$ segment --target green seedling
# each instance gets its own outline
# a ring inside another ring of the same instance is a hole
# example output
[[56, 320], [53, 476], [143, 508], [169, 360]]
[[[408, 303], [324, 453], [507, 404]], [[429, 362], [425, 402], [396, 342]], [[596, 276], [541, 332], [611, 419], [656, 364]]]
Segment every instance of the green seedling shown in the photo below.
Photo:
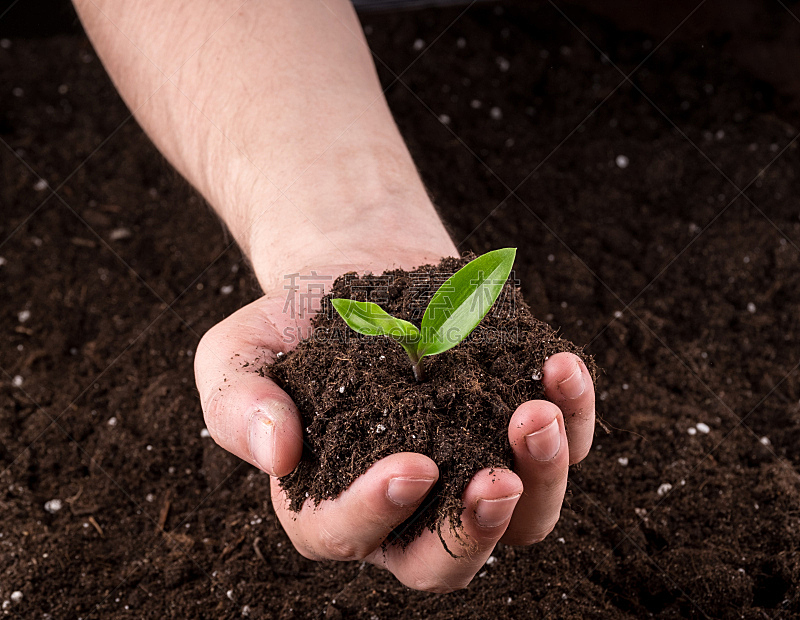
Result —
[[424, 357], [443, 353], [460, 343], [474, 330], [496, 301], [511, 271], [516, 253], [516, 248], [506, 248], [489, 252], [470, 262], [452, 276], [435, 292], [426, 309], [419, 328], [407, 321], [393, 317], [373, 302], [361, 302], [348, 299], [332, 299], [331, 304], [351, 329], [361, 334], [372, 336], [389, 336], [400, 344], [409, 356], [416, 380], [421, 382], [424, 377], [422, 363]]

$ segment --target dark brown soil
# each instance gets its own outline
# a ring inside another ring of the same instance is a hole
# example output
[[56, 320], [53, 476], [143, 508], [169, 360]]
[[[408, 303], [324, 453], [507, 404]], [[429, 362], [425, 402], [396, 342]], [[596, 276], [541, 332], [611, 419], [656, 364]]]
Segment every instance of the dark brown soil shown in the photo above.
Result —
[[[797, 371], [800, 346], [800, 165], [795, 128], [776, 114], [776, 92], [718, 51], [718, 38], [668, 39], [631, 78], [645, 98], [552, 6], [525, 2], [499, 13], [477, 4], [459, 19], [460, 9], [365, 17], [375, 55], [403, 79], [388, 88], [389, 103], [459, 249], [519, 248], [515, 267], [531, 311], [586, 348], [605, 371], [597, 405], [611, 432], [599, 431], [587, 461], [570, 472], [569, 494], [554, 534], [534, 548], [500, 547], [468, 589], [448, 596], [412, 592], [371, 565], [307, 562], [292, 549], [270, 509], [267, 479], [202, 437], [203, 422], [192, 375], [192, 354], [203, 331], [258, 295], [253, 279], [210, 211], [163, 161], [135, 125], [83, 36], [12, 41], [0, 50], [0, 388], [0, 607], [18, 589], [24, 598], [0, 610], [13, 618], [242, 618], [376, 618], [793, 618], [800, 614], [800, 382]], [[569, 17], [626, 75], [657, 48], [661, 39], [615, 29], [612, 24], [565, 4]], [[779, 3], [764, 3], [762, 26], [774, 22], [800, 36], [800, 27]], [[692, 18], [712, 23], [730, 4], [709, 0]], [[43, 505], [60, 498], [65, 507], [51, 515]], [[40, 174], [60, 196], [36, 189]], [[432, 47], [425, 53], [413, 50], [417, 38]], [[615, 166], [617, 155], [629, 157], [628, 168]], [[381, 65], [385, 85], [394, 77]]]
[[294, 510], [299, 510], [308, 498], [317, 506], [322, 500], [335, 498], [379, 459], [400, 452], [416, 452], [431, 457], [439, 468], [440, 479], [415, 514], [398, 527], [389, 541], [406, 545], [426, 528], [433, 532], [448, 517], [457, 536], [463, 507], [461, 498], [472, 476], [483, 468], [513, 468], [513, 453], [507, 438], [508, 423], [517, 406], [529, 400], [543, 398], [542, 370], [547, 357], [565, 351], [581, 354], [590, 371], [596, 376], [594, 364], [578, 347], [558, 337], [553, 329], [533, 317], [511, 275], [494, 306], [471, 335], [452, 350], [425, 359], [425, 380], [417, 383], [403, 348], [387, 339], [362, 336], [350, 330], [329, 302], [333, 297], [375, 302], [393, 316], [418, 324], [432, 295], [444, 281], [476, 256], [471, 254], [461, 259], [445, 258], [437, 265], [420, 266], [411, 273], [399, 269], [376, 275], [347, 274], [335, 281], [331, 294], [322, 299], [321, 310], [313, 322], [313, 336], [264, 370], [276, 378], [299, 407], [305, 428], [303, 458], [298, 468], [280, 480]]

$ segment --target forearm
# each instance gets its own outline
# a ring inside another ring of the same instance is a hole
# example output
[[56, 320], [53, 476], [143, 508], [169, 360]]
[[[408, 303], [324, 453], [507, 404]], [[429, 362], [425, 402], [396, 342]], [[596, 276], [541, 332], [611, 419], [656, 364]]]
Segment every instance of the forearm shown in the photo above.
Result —
[[244, 3], [237, 0], [211, 3], [99, 0], [75, 0], [78, 13], [100, 57], [128, 106], [164, 155], [210, 202], [252, 261], [263, 288], [272, 287], [284, 272], [322, 265], [343, 264], [381, 269], [380, 258], [394, 252], [399, 261], [433, 259], [455, 251], [429, 200], [384, 99], [358, 20], [347, 0]]

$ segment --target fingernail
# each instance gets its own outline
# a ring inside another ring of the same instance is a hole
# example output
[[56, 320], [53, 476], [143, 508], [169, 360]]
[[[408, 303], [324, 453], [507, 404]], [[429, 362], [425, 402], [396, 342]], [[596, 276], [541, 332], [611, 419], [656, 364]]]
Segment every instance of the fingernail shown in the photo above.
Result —
[[558, 454], [561, 444], [561, 434], [557, 417], [551, 423], [539, 430], [525, 436], [527, 447], [529, 452], [533, 458], [539, 461], [547, 461], [551, 460]]
[[258, 466], [267, 473], [274, 475], [275, 449], [275, 426], [273, 421], [266, 416], [261, 414], [255, 414], [250, 421], [248, 433], [248, 439], [251, 456]]
[[558, 383], [558, 388], [562, 395], [567, 399], [574, 399], [579, 397], [585, 390], [585, 381], [580, 364], [576, 364], [572, 374], [567, 378]]
[[431, 487], [434, 481], [433, 479], [392, 478], [389, 483], [387, 489], [387, 494], [390, 500], [397, 505], [404, 506], [410, 505], [418, 502], [428, 491]]
[[511, 516], [517, 501], [521, 494], [515, 494], [515, 495], [503, 498], [491, 500], [485, 499], [479, 499], [476, 504], [475, 517], [478, 524], [483, 527], [498, 527], [507, 521]]

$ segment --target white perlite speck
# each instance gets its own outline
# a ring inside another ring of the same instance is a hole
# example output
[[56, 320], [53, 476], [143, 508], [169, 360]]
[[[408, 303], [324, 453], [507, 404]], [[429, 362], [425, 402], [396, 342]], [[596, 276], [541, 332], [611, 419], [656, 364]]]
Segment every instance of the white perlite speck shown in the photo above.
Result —
[[23, 323], [29, 320], [31, 316], [31, 312], [28, 310], [24, 310], [17, 313], [18, 322]]
[[657, 494], [660, 496], [663, 496], [667, 494], [672, 489], [672, 485], [669, 483], [662, 483], [657, 490]]
[[118, 421], [116, 417], [112, 417], [108, 420], [107, 424], [112, 427], [116, 426]]
[[421, 39], [416, 39], [413, 44], [412, 49], [415, 51], [419, 51], [423, 49], [425, 45], [425, 42]]
[[767, 446], [771, 444], [771, 443], [770, 439], [766, 436], [762, 436], [759, 440], [761, 444]]
[[13, 377], [12, 381], [12, 385], [15, 387], [21, 387], [23, 384], [24, 380], [22, 376], [21, 375], [17, 375]]
[[228, 295], [232, 293], [234, 289], [235, 288], [231, 285], [225, 285], [220, 288], [220, 293], [224, 295]]
[[57, 513], [63, 508], [63, 504], [62, 500], [56, 498], [48, 501], [44, 504], [44, 508], [48, 513], [53, 514]]
[[619, 457], [618, 459], [618, 463], [623, 467], [628, 465], [629, 463], [629, 459], [626, 457]]
[[120, 227], [120, 228], [113, 229], [109, 235], [110, 239], [115, 241], [129, 238], [133, 235], [129, 228]]
[[375, 431], [378, 435], [386, 430], [386, 428], [382, 423], [381, 425], [380, 423], [376, 425]]
[[16, 604], [20, 603], [23, 599], [24, 594], [20, 591], [14, 591], [10, 596], [11, 601]]
[[537, 371], [533, 373], [532, 378], [532, 379], [536, 381], [540, 381], [543, 377], [543, 373], [541, 371]]
[[43, 191], [47, 189], [48, 185], [47, 181], [43, 179], [39, 179], [34, 185], [34, 190], [39, 191]]
[[340, 386], [338, 390], [340, 394], [343, 394], [345, 390], [345, 388], [344, 386]]
[[449, 115], [445, 114], [441, 114], [439, 117], [439, 121], [443, 124], [445, 125], [449, 125], [451, 121], [451, 119]]
[[502, 119], [503, 115], [502, 111], [499, 107], [495, 106], [490, 109], [490, 117], [494, 120], [498, 120]]
[[3, 266], [7, 264], [7, 260], [3, 257], [0, 257], [0, 266]]
[[226, 592], [226, 596], [231, 600], [233, 600], [234, 596], [233, 598], [234, 593], [233, 590], [229, 590]]
[[751, 314], [756, 312], [756, 306], [754, 303], [750, 302], [747, 305], [747, 311]]
[[203, 438], [208, 438], [210, 437], [210, 433], [207, 428], [203, 428], [200, 432], [200, 437]]
[[704, 434], [708, 434], [711, 430], [709, 426], [706, 424], [702, 422], [696, 424], [696, 429], [700, 432]]
[[691, 427], [687, 429], [688, 434], [691, 436], [692, 436], [696, 435], [697, 431], [698, 430], [694, 427]]
[[615, 160], [616, 165], [621, 169], [624, 169], [628, 167], [629, 163], [629, 159], [627, 156], [623, 155], [618, 155]]

